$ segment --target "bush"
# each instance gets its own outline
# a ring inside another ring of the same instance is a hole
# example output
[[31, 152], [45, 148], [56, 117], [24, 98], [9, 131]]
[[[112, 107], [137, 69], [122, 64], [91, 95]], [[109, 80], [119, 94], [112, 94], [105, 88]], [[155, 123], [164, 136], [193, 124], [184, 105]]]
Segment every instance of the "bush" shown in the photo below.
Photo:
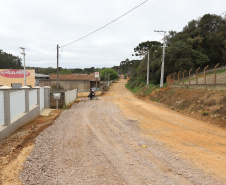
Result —
[[108, 68], [104, 68], [106, 69], [101, 70], [100, 74], [101, 78], [101, 80], [104, 80], [105, 78], [105, 74], [108, 73], [109, 74], [110, 72], [110, 80], [113, 80], [118, 78], [118, 74], [114, 69]]

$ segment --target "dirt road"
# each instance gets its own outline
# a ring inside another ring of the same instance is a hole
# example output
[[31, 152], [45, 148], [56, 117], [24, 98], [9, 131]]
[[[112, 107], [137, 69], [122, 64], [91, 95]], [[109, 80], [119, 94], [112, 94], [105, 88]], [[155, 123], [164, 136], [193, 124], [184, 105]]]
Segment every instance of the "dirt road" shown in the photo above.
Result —
[[138, 99], [130, 92], [125, 89], [125, 80], [121, 80], [120, 82], [113, 84], [105, 96], [101, 97], [96, 101], [82, 101], [74, 106], [69, 110], [64, 111], [51, 127], [45, 130], [37, 137], [34, 148], [24, 165], [24, 169], [20, 176], [24, 184], [132, 184], [136, 185], [143, 184], [226, 184], [226, 131], [221, 129], [179, 114], [150, 102], [145, 102]]

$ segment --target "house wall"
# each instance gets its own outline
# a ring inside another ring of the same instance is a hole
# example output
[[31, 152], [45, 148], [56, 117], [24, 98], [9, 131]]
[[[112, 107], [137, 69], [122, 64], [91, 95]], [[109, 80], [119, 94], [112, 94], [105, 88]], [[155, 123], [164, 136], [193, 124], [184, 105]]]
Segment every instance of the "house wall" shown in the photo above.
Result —
[[[0, 86], [3, 85], [10, 86], [10, 88], [12, 84], [21, 84], [21, 86], [24, 86], [24, 75], [23, 70], [19, 70], [5, 69], [0, 69]], [[27, 74], [26, 79], [26, 85], [33, 87], [35, 87], [35, 70], [26, 70]], [[21, 74], [18, 74], [19, 73]]]
[[[63, 90], [69, 90], [78, 89], [78, 93], [79, 92], [89, 91], [90, 89], [90, 81], [86, 80], [59, 80], [59, 83], [62, 88], [63, 86]], [[40, 80], [39, 82], [39, 86], [43, 87], [44, 86], [48, 86], [52, 87], [50, 86], [55, 85], [57, 84], [57, 80]]]

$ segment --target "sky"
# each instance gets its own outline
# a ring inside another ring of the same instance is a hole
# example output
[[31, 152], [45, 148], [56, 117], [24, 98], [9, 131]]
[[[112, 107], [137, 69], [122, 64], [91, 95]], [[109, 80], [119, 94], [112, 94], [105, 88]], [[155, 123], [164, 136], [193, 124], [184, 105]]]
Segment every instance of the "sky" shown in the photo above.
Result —
[[[80, 0], [0, 0], [0, 49], [6, 52], [22, 58], [20, 46], [26, 48], [26, 52], [25, 65], [33, 67], [57, 67], [57, 43], [60, 47], [59, 52], [60, 56], [59, 61], [59, 66], [63, 68], [88, 68], [93, 67], [97, 68], [118, 66], [120, 63], [128, 58], [130, 60], [139, 59], [138, 57], [132, 56], [134, 49], [139, 43], [147, 41], [163, 41], [163, 33], [154, 32], [154, 30], [170, 31], [171, 30], [179, 32], [186, 26], [188, 22], [194, 19], [196, 20], [204, 15], [209, 13], [219, 15], [226, 11], [226, 0], [148, 0], [146, 3], [145, 0]], [[143, 5], [129, 13], [103, 29], [79, 41], [69, 45], [66, 45], [92, 32], [105, 25], [129, 11], [138, 5], [145, 1]]]

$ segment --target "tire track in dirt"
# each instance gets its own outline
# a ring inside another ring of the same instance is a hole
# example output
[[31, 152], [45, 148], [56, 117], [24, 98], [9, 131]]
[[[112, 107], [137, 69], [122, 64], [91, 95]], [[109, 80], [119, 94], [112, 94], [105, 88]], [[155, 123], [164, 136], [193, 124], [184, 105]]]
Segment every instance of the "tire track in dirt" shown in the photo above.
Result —
[[[120, 96], [113, 96], [100, 97], [98, 101], [82, 101], [74, 106], [69, 110], [64, 111], [52, 126], [43, 131], [37, 138], [35, 143], [35, 147], [25, 163], [23, 172], [20, 176], [24, 184], [133, 184], [137, 185], [142, 184], [224, 184], [220, 179], [217, 180], [209, 174], [207, 174], [201, 169], [197, 168], [171, 150], [164, 142], [155, 138], [141, 129], [142, 122], [140, 122], [143, 116], [142, 113], [139, 119], [135, 118], [138, 110], [134, 112], [133, 117], [121, 111], [118, 105], [114, 103], [113, 97], [122, 102], [119, 98]], [[161, 125], [161, 121], [156, 123]], [[159, 128], [164, 129], [164, 125]], [[157, 120], [158, 115], [153, 121]], [[156, 133], [160, 133], [163, 131], [158, 131]]]

